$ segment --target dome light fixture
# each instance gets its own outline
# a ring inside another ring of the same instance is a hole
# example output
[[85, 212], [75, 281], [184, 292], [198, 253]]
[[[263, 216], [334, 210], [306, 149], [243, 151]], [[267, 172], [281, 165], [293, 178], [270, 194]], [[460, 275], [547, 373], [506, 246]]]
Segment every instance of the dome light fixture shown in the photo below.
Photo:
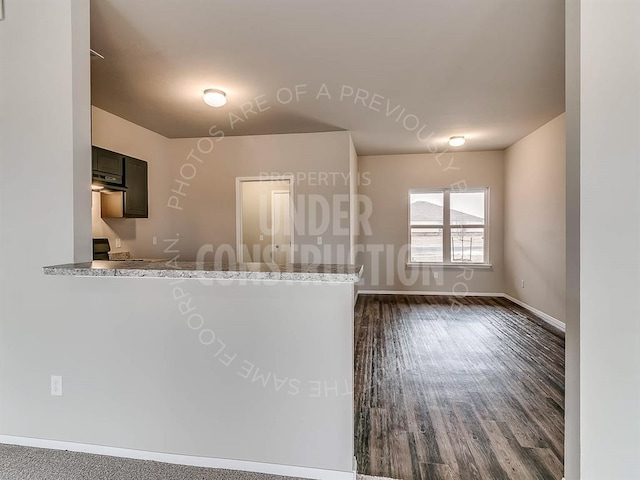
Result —
[[225, 105], [227, 101], [226, 94], [224, 91], [216, 89], [206, 89], [203, 94], [203, 99], [205, 103], [213, 107], [221, 107]]
[[451, 136], [449, 140], [449, 145], [455, 147], [457, 147], [463, 145], [466, 141], [464, 136]]

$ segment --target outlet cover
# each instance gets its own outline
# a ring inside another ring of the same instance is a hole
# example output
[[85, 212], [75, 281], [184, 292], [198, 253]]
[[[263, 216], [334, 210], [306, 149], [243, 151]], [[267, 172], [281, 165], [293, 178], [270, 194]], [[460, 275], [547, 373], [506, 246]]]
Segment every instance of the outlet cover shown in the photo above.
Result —
[[52, 375], [51, 378], [51, 395], [54, 396], [62, 396], [62, 386], [63, 388], [62, 380], [62, 376], [56, 376]]

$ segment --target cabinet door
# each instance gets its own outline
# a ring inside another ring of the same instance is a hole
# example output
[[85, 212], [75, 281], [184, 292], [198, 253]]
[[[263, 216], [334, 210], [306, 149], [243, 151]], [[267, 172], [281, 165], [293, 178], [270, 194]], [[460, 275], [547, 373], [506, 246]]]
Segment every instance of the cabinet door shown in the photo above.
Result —
[[98, 147], [93, 147], [92, 170], [117, 175], [123, 175], [123, 162], [124, 156]]
[[129, 157], [125, 157], [124, 166], [124, 176], [127, 189], [124, 195], [124, 204], [123, 213], [125, 217], [142, 218], [148, 218], [148, 171], [147, 162]]

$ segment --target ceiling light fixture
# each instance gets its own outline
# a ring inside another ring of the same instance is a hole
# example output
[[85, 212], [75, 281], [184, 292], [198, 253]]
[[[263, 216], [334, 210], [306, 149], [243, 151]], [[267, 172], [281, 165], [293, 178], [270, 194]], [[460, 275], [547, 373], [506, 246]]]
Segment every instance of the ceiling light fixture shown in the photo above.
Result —
[[225, 105], [227, 101], [226, 97], [226, 93], [221, 90], [215, 89], [208, 89], [204, 91], [203, 98], [204, 102], [209, 105], [213, 107], [221, 107]]
[[463, 145], [466, 141], [464, 136], [451, 136], [449, 140], [449, 145], [455, 147], [457, 147]]

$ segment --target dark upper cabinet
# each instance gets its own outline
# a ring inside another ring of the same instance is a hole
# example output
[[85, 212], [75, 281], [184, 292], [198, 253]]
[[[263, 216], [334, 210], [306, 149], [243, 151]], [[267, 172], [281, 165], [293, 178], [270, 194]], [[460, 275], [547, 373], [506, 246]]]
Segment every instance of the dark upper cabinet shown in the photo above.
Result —
[[148, 166], [147, 162], [103, 149], [94, 147], [93, 151], [92, 164], [94, 175], [94, 181], [98, 176], [98, 172], [110, 175], [117, 175], [122, 181], [125, 191], [114, 191], [108, 184], [101, 195], [101, 217], [106, 218], [148, 218]]
[[127, 189], [124, 195], [123, 216], [133, 218], [148, 218], [148, 164], [144, 161], [129, 157], [125, 157], [124, 162], [124, 179]]
[[92, 170], [95, 172], [99, 172], [116, 175], [123, 176], [123, 161], [126, 156], [97, 147], [93, 147], [92, 152]]

